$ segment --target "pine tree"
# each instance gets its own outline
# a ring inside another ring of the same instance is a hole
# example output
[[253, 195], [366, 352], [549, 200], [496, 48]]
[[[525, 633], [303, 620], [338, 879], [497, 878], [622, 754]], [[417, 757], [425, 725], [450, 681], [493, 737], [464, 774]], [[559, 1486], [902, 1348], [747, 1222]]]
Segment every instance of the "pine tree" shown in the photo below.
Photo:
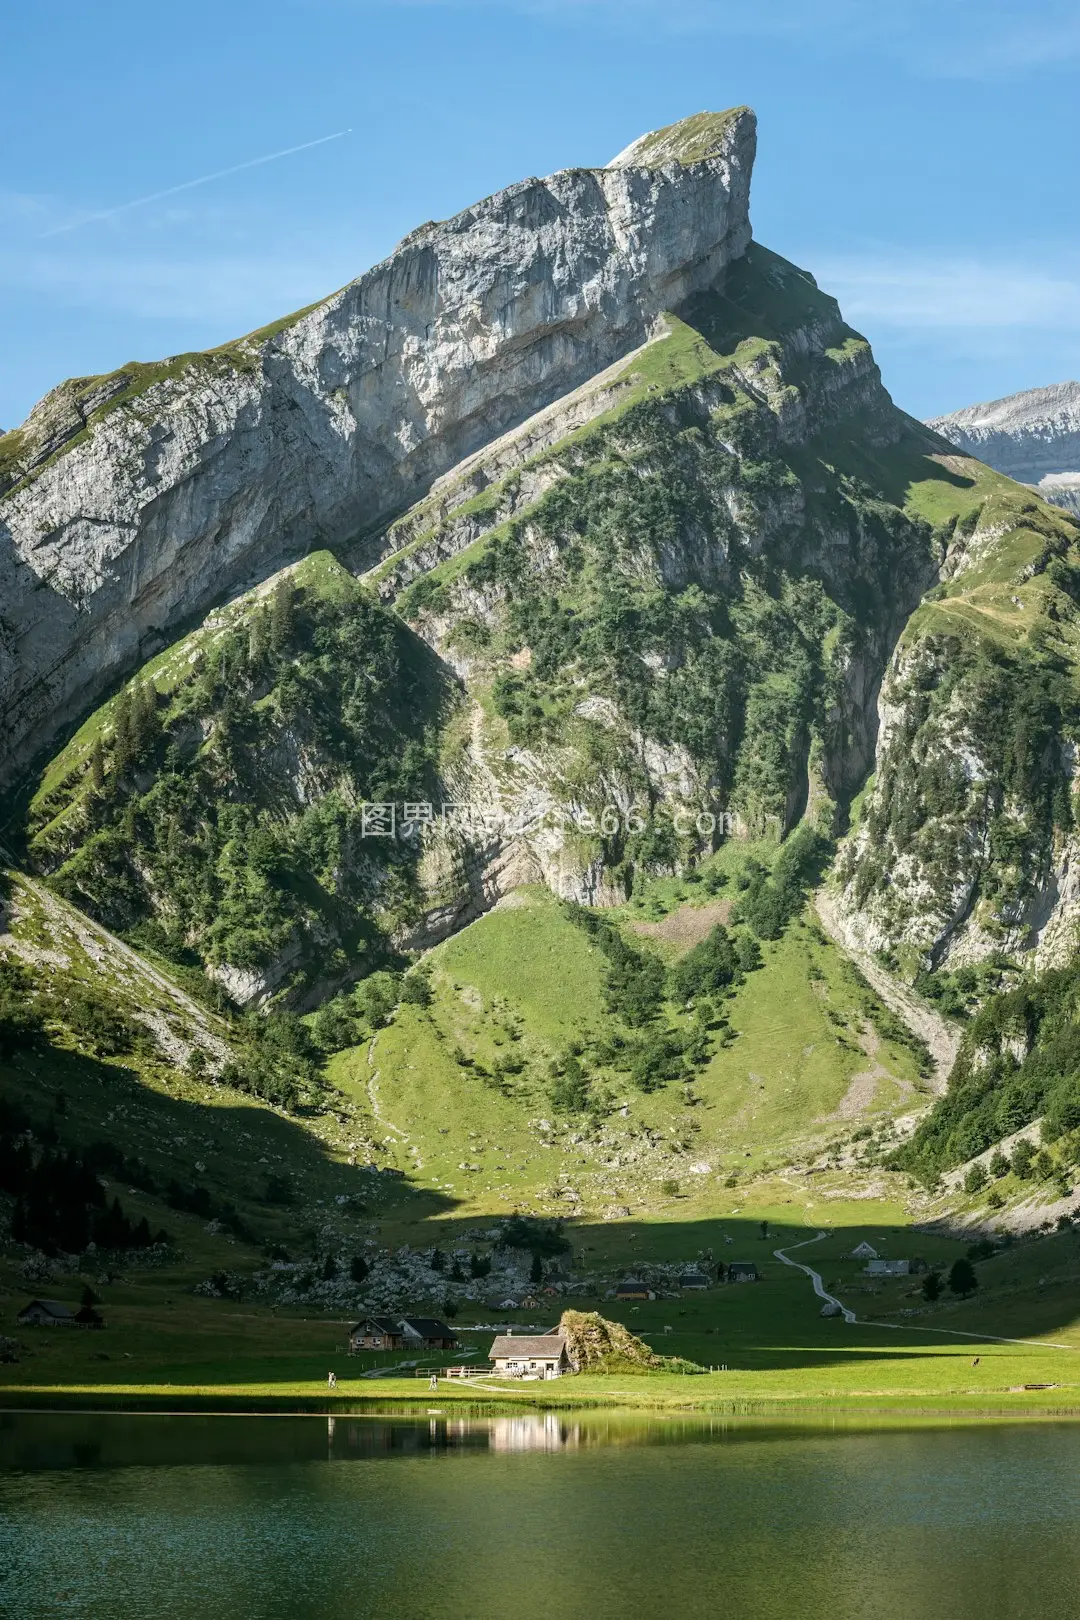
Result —
[[283, 576], [277, 581], [272, 594], [270, 613], [270, 642], [272, 650], [276, 653], [281, 653], [292, 639], [294, 627], [295, 609], [294, 589], [291, 580]]
[[955, 1260], [948, 1275], [948, 1284], [950, 1291], [962, 1297], [966, 1296], [977, 1289], [978, 1285], [975, 1269], [968, 1259], [962, 1257]]
[[248, 654], [248, 663], [249, 671], [254, 674], [260, 670], [265, 660], [270, 644], [270, 629], [266, 612], [260, 609], [253, 616], [249, 631]]
[[112, 718], [114, 735], [113, 742], [114, 765], [117, 774], [121, 775], [129, 769], [134, 759], [133, 705], [131, 689], [125, 685], [118, 694], [114, 705]]
[[89, 777], [91, 790], [96, 794], [100, 793], [103, 789], [105, 776], [104, 757], [104, 748], [99, 734], [94, 740], [89, 763]]
[[142, 759], [151, 749], [158, 735], [159, 725], [157, 711], [157, 691], [152, 682], [140, 682], [133, 688], [131, 722], [133, 754], [136, 760]]

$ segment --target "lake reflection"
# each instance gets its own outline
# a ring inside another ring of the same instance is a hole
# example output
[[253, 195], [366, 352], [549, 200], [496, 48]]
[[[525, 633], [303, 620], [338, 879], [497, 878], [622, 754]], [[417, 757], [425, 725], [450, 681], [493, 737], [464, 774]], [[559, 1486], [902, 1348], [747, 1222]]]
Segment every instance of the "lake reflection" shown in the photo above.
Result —
[[1080, 1430], [1067, 1425], [801, 1433], [704, 1421], [654, 1422], [593, 1415], [522, 1414], [469, 1421], [434, 1410], [423, 1418], [228, 1418], [18, 1415], [0, 1416], [0, 1614], [28, 1619], [56, 1615], [165, 1620], [323, 1620], [510, 1615], [515, 1619], [717, 1616], [727, 1620], [943, 1620], [1046, 1620], [1080, 1613]]

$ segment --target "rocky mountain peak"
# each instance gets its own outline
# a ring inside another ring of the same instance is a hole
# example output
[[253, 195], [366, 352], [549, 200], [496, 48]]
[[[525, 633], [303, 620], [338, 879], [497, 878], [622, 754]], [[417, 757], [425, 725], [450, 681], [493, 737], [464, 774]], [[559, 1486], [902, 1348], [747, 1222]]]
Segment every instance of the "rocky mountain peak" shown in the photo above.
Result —
[[724, 161], [736, 150], [755, 138], [756, 118], [750, 107], [741, 106], [718, 113], [704, 111], [639, 137], [609, 162], [609, 169], [636, 167], [658, 168], [671, 163], [686, 165], [715, 160]]
[[955, 445], [1019, 481], [1037, 486], [1046, 499], [1080, 515], [1080, 382], [1068, 381], [1025, 391], [988, 402], [973, 405], [935, 419], [929, 424]]
[[178, 623], [314, 545], [353, 541], [420, 496], [457, 463], [645, 342], [661, 313], [714, 284], [750, 243], [749, 191], [755, 141], [754, 114], [701, 115], [646, 137], [608, 168], [568, 170], [509, 186], [446, 221], [413, 231], [390, 257], [321, 303], [229, 345], [63, 385], [0, 442], [0, 690], [1, 770], [8, 774], [108, 685], [118, 671], [155, 651]]

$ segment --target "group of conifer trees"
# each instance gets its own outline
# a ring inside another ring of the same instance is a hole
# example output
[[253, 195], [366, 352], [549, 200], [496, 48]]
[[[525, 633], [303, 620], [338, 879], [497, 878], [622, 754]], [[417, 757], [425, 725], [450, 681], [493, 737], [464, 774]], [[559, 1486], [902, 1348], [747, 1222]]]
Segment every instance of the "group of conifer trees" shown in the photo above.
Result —
[[[91, 788], [96, 794], [104, 790], [107, 772], [120, 779], [148, 758], [162, 734], [162, 721], [159, 709], [159, 693], [152, 679], [141, 678], [125, 684], [118, 693], [111, 712], [112, 736], [111, 748], [108, 753], [100, 731], [93, 741], [88, 768]], [[275, 584], [268, 607], [259, 608], [251, 616], [248, 632], [246, 654], [247, 674], [254, 675], [263, 668], [269, 656], [280, 657], [290, 645], [295, 632], [296, 592], [291, 580], [283, 576]]]
[[145, 1217], [135, 1222], [127, 1216], [116, 1196], [110, 1201], [86, 1155], [59, 1146], [51, 1128], [38, 1134], [18, 1112], [9, 1108], [0, 1115], [0, 1184], [14, 1200], [10, 1220], [10, 1240], [40, 1248], [45, 1254], [82, 1253], [92, 1241], [101, 1250], [141, 1249], [171, 1241], [164, 1229], [153, 1234]]

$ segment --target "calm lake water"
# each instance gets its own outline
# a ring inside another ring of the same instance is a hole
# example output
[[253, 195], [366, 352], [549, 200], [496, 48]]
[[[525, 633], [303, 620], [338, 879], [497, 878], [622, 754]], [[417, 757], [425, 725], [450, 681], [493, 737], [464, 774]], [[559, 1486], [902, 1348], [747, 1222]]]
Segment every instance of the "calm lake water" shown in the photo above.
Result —
[[486, 1420], [84, 1416], [0, 1415], [0, 1612], [4, 1617], [87, 1616], [99, 1620], [427, 1620], [628, 1620], [708, 1616], [730, 1620], [1068, 1620], [1080, 1612], [1080, 1426], [788, 1431], [721, 1424], [527, 1416]]

